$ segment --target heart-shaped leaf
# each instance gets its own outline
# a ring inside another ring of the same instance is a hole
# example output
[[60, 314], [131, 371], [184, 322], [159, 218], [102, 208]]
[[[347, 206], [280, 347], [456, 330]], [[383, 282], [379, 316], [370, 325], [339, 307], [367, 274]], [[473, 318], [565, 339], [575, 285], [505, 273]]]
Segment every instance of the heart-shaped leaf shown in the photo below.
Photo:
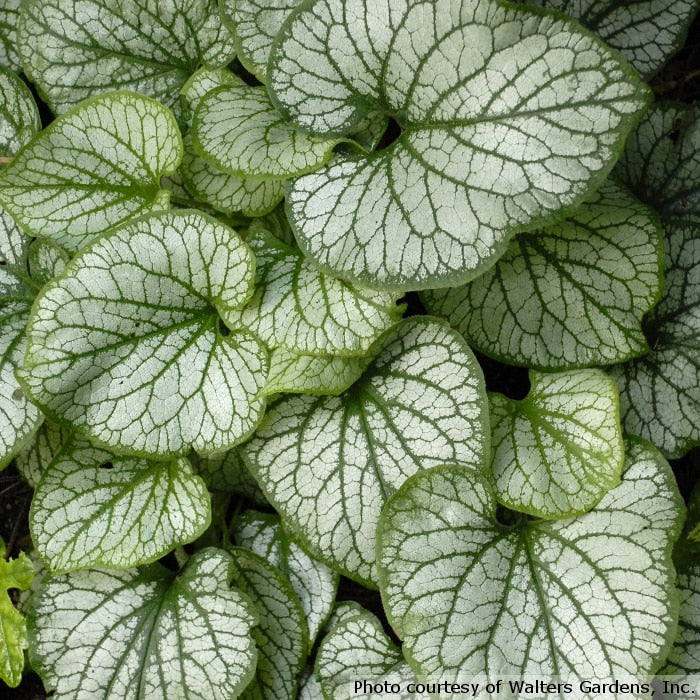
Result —
[[194, 540], [207, 528], [211, 518], [209, 494], [203, 481], [192, 473], [191, 464], [183, 458], [165, 463], [125, 457], [91, 445], [83, 439], [73, 439], [64, 445], [60, 453], [44, 470], [32, 503], [30, 522], [33, 541], [43, 560], [53, 572], [61, 572], [90, 567], [126, 568], [154, 561], [178, 546]]
[[372, 586], [376, 585], [374, 541], [379, 512], [390, 495], [414, 472], [447, 462], [460, 465], [466, 470], [482, 470], [490, 445], [483, 375], [472, 353], [458, 334], [433, 318], [413, 317], [388, 330], [379, 343], [378, 354], [360, 380], [341, 396], [322, 397], [304, 395], [284, 397], [270, 408], [254, 438], [241, 449], [269, 501], [274, 505], [295, 537], [315, 556], [346, 575]]
[[642, 328], [641, 318], [657, 301], [660, 293], [663, 258], [660, 230], [656, 214], [610, 180], [567, 220], [542, 230], [517, 236], [494, 267], [468, 285], [423, 292], [421, 297], [428, 311], [445, 317], [480, 351], [509, 363], [547, 369], [562, 369], [620, 362], [648, 351], [648, 346]]
[[24, 650], [28, 647], [27, 638], [26, 622], [24, 617], [15, 607], [8, 593], [8, 589], [15, 589], [26, 590], [30, 587], [34, 574], [34, 568], [30, 560], [22, 551], [16, 559], [6, 560], [6, 549], [4, 541], [0, 537], [0, 679], [10, 687], [17, 687], [21, 680], [25, 662]]
[[38, 109], [32, 95], [25, 83], [14, 73], [0, 65], [0, 156], [13, 157], [41, 128], [41, 124]]
[[261, 417], [265, 403], [256, 397], [265, 382], [267, 353], [258, 339], [245, 330], [220, 330], [220, 314], [244, 304], [251, 294], [254, 264], [252, 252], [234, 231], [200, 212], [183, 210], [144, 217], [124, 225], [81, 251], [58, 279], [46, 286], [36, 301], [27, 331], [28, 350], [21, 376], [25, 389], [51, 416], [87, 432], [95, 441], [136, 455], [182, 455], [192, 448], [202, 453], [223, 451], [249, 436]]
[[25, 71], [37, 85], [54, 112], [63, 113], [84, 99], [99, 93], [125, 89], [146, 94], [172, 106], [176, 105], [179, 89], [201, 63], [224, 67], [233, 59], [235, 51], [229, 32], [221, 25], [216, 0], [191, 0], [185, 3], [174, 0], [121, 0], [117, 3], [106, 0], [29, 0], [23, 4], [18, 36], [18, 47]]
[[513, 401], [499, 394], [490, 394], [490, 409], [492, 429], [492, 468], [497, 499], [510, 508], [545, 518], [564, 518], [586, 512], [612, 488], [618, 485], [624, 460], [624, 447], [619, 421], [619, 406], [617, 388], [614, 381], [599, 369], [547, 374], [530, 371], [531, 391], [522, 401]]
[[59, 118], [32, 140], [0, 175], [0, 202], [28, 234], [49, 237], [68, 250], [75, 251], [96, 236], [132, 217], [168, 207], [168, 193], [160, 188], [159, 177], [175, 170], [182, 156], [182, 143], [178, 127], [170, 111], [154, 100], [131, 93], [114, 93], [85, 101], [72, 111]]
[[309, 646], [312, 646], [321, 627], [330, 614], [335, 598], [338, 581], [338, 576], [322, 563], [306, 554], [284, 531], [279, 516], [249, 510], [240, 515], [233, 524], [233, 532], [237, 542], [264, 557], [274, 566], [286, 574], [301, 604], [305, 618], [304, 626], [308, 629]]
[[248, 71], [255, 75], [261, 82], [265, 83], [268, 60], [273, 41], [280, 28], [293, 9], [300, 4], [300, 0], [235, 0], [222, 0], [220, 6], [224, 23], [234, 34], [238, 58]]
[[697, 0], [626, 0], [623, 4], [616, 0], [524, 0], [529, 4], [559, 10], [578, 20], [614, 47], [647, 79], [659, 70], [674, 53], [682, 46], [690, 24], [698, 9]]
[[[358, 610], [354, 615], [345, 615], [324, 638], [317, 653], [316, 669], [325, 698], [332, 700], [348, 700], [352, 698], [377, 698], [376, 688], [386, 689], [386, 694], [397, 700], [411, 700], [417, 696], [415, 689], [416, 678], [412, 670], [403, 659], [399, 650], [384, 632], [378, 619], [369, 611]], [[407, 687], [412, 681], [414, 690]], [[396, 685], [401, 690], [395, 691]]]
[[233, 579], [238, 588], [248, 596], [254, 604], [259, 616], [259, 626], [252, 631], [258, 650], [258, 662], [254, 680], [242, 695], [243, 700], [295, 700], [297, 691], [297, 676], [302, 670], [308, 651], [308, 636], [301, 605], [290, 583], [278, 569], [253, 552], [241, 547], [230, 550], [234, 561]]
[[256, 254], [257, 282], [254, 295], [245, 307], [225, 315], [224, 319], [229, 326], [241, 325], [251, 329], [271, 348], [282, 347], [300, 354], [353, 356], [364, 354], [375, 340], [401, 317], [404, 308], [396, 304], [397, 294], [358, 288], [347, 282], [322, 273], [297, 250], [291, 248], [264, 231], [257, 231], [246, 240]]
[[47, 688], [55, 690], [59, 697], [77, 699], [89, 694], [91, 698], [129, 697], [135, 700], [167, 700], [184, 696], [193, 700], [228, 700], [239, 695], [254, 675], [257, 655], [251, 631], [258, 618], [255, 608], [243, 594], [229, 585], [234, 571], [233, 559], [222, 550], [206, 549], [194, 555], [178, 576], [156, 564], [140, 570], [114, 571], [84, 570], [45, 580], [43, 589], [37, 594], [29, 621], [30, 649], [33, 668], [41, 675]]
[[195, 112], [193, 123], [193, 144], [198, 154], [213, 166], [226, 172], [243, 177], [274, 179], [283, 179], [317, 169], [329, 159], [338, 139], [314, 137], [300, 129], [283, 117], [272, 104], [264, 87], [239, 86], [231, 85], [218, 88], [207, 94], [200, 102]]
[[404, 642], [403, 652], [420, 677], [437, 680], [534, 676], [542, 681], [567, 678], [636, 679], [651, 675], [659, 667], [675, 629], [677, 609], [673, 587], [675, 576], [670, 549], [680, 530], [684, 508], [670, 467], [652, 445], [636, 439], [627, 444], [627, 462], [622, 484], [607, 493], [592, 511], [578, 517], [552, 521], [522, 520], [508, 527], [496, 520], [496, 500], [489, 484], [479, 473], [448, 467], [422, 471], [409, 480], [387, 504], [378, 527], [378, 563], [382, 596], [391, 624]]
[[318, 0], [297, 8], [278, 34], [271, 53], [268, 86], [277, 107], [300, 126], [318, 135], [348, 134], [363, 116], [376, 109], [394, 116], [402, 135], [385, 150], [366, 156], [338, 158], [319, 171], [295, 179], [288, 190], [287, 209], [300, 245], [321, 267], [367, 285], [419, 289], [465, 282], [486, 270], [504, 251], [508, 239], [515, 231], [561, 218], [561, 209], [578, 203], [602, 182], [650, 94], [619, 55], [560, 15], [488, 0], [466, 0], [456, 8], [450, 0], [427, 0], [378, 5], [367, 0]]

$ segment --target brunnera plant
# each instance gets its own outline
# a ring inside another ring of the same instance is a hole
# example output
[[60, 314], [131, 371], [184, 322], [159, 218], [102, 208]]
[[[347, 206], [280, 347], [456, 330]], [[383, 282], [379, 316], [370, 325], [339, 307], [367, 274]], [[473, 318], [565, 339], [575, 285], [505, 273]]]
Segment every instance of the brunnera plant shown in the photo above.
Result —
[[[650, 682], [656, 674], [700, 672], [697, 493], [687, 515], [670, 462], [700, 444], [700, 116], [691, 104], [655, 102], [647, 83], [680, 47], [700, 4], [695, 0], [667, 2], [448, 0], [221, 0], [121, 0], [11, 0], [0, 11], [0, 467], [12, 463], [35, 490], [29, 516], [32, 550], [0, 561], [0, 679], [13, 688], [31, 667], [56, 698], [224, 698], [267, 699], [381, 697], [355, 682], [399, 684], [402, 697], [418, 697], [409, 684], [473, 683], [472, 694], [487, 697], [484, 680], [498, 678]], [[381, 600], [371, 612], [356, 601]]]

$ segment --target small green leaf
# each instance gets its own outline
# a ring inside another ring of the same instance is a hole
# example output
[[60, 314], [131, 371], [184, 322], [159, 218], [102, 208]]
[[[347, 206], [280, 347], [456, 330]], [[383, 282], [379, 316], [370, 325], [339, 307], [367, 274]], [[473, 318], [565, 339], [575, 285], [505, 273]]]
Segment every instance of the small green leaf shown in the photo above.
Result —
[[663, 259], [661, 232], [656, 215], [613, 181], [609, 181], [568, 219], [547, 229], [518, 235], [494, 267], [469, 284], [461, 287], [422, 292], [421, 298], [430, 313], [444, 316], [479, 351], [509, 363], [545, 369], [563, 369], [620, 362], [648, 351], [648, 346], [642, 328], [642, 317], [656, 302], [660, 294]]
[[265, 402], [256, 398], [265, 382], [268, 355], [258, 339], [245, 330], [221, 331], [219, 315], [245, 303], [252, 290], [254, 262], [252, 252], [234, 231], [200, 212], [184, 210], [151, 215], [131, 222], [96, 240], [73, 259], [62, 276], [45, 287], [36, 301], [27, 331], [28, 351], [20, 374], [25, 389], [48, 414], [89, 434], [95, 441], [133, 454], [170, 456], [185, 453], [192, 448], [202, 453], [221, 452], [249, 436], [262, 415]]
[[280, 115], [272, 104], [264, 87], [238, 86], [221, 86], [208, 94], [200, 101], [195, 113], [193, 123], [193, 144], [198, 154], [216, 168], [243, 177], [282, 179], [317, 169], [329, 159], [333, 148], [339, 140], [311, 136]]
[[670, 467], [652, 445], [636, 439], [627, 444], [627, 464], [621, 485], [607, 493], [591, 511], [575, 518], [551, 521], [523, 520], [507, 528], [496, 519], [496, 502], [489, 483], [477, 472], [447, 467], [422, 471], [406, 482], [384, 509], [378, 530], [378, 562], [382, 597], [391, 625], [404, 641], [403, 652], [419, 676], [428, 680], [470, 679], [474, 676], [533, 676], [543, 681], [569, 675], [600, 680], [635, 679], [653, 674], [662, 661], [675, 630], [677, 611], [671, 548], [680, 531], [684, 508]]
[[356, 288], [348, 282], [323, 274], [297, 250], [290, 248], [265, 231], [258, 231], [247, 239], [255, 253], [257, 265], [257, 283], [255, 293], [245, 308], [226, 314], [223, 318], [230, 327], [241, 325], [252, 330], [271, 348], [282, 347], [300, 354], [331, 355], [363, 355], [381, 333], [398, 321], [404, 308], [396, 305], [397, 294]]
[[527, 397], [520, 401], [513, 401], [499, 394], [490, 394], [490, 410], [492, 426], [492, 468], [497, 499], [510, 508], [544, 518], [564, 518], [586, 512], [612, 488], [618, 485], [624, 461], [624, 450], [619, 421], [619, 405], [616, 383], [601, 370], [585, 370], [544, 375], [533, 370], [530, 374], [531, 389]]
[[338, 394], [346, 390], [359, 379], [371, 358], [361, 357], [318, 356], [298, 354], [282, 348], [276, 348], [271, 354], [269, 371], [267, 381], [260, 395], [267, 396], [282, 393]]
[[132, 217], [168, 207], [168, 193], [160, 189], [159, 177], [175, 170], [182, 156], [182, 144], [178, 128], [171, 112], [157, 102], [143, 96], [129, 93], [114, 93], [88, 100], [56, 120], [32, 140], [0, 175], [0, 202], [28, 234], [51, 238], [69, 251], [75, 251], [96, 236]]
[[312, 646], [320, 629], [330, 614], [335, 598], [339, 577], [323, 564], [305, 553], [287, 534], [283, 528], [279, 516], [249, 510], [240, 515], [233, 523], [232, 528], [236, 541], [266, 559], [286, 575], [300, 601], [305, 617], [304, 625], [308, 630], [309, 646]]
[[242, 213], [246, 216], [260, 216], [272, 210], [284, 198], [284, 181], [270, 179], [256, 180], [235, 175], [219, 170], [198, 156], [193, 148], [190, 135], [184, 138], [185, 148], [180, 172], [187, 189], [196, 198], [225, 214]]
[[[415, 675], [403, 658], [400, 651], [384, 632], [378, 619], [369, 611], [359, 610], [353, 615], [345, 615], [324, 638], [317, 653], [316, 670], [325, 697], [331, 700], [369, 699], [379, 697], [366, 687], [373, 687], [398, 684], [404, 692], [391, 692], [391, 697], [397, 700], [411, 700], [416, 697], [416, 692], [408, 692], [406, 687], [409, 682], [417, 683]], [[356, 682], [365, 683], [358, 691]]]
[[619, 385], [622, 422], [626, 431], [649, 439], [669, 458], [681, 456], [700, 441], [700, 223], [682, 224], [666, 224], [666, 281], [662, 299], [645, 320], [652, 350], [646, 356], [612, 368], [611, 373]]
[[319, 171], [296, 178], [288, 189], [287, 209], [301, 248], [322, 268], [369, 286], [419, 289], [463, 283], [481, 274], [500, 256], [513, 232], [559, 220], [563, 209], [577, 204], [602, 182], [651, 95], [631, 67], [603, 43], [558, 14], [487, 0], [469, 0], [456, 6], [449, 0], [426, 0], [378, 7], [369, 0], [317, 0], [297, 8], [278, 34], [271, 53], [268, 85], [275, 105], [301, 127], [321, 136], [347, 135], [367, 113], [379, 110], [394, 117], [401, 129], [400, 137], [386, 149], [366, 156], [338, 157]]
[[178, 546], [192, 541], [204, 532], [211, 519], [209, 494], [203, 481], [193, 474], [190, 462], [182, 458], [168, 462], [158, 462], [124, 457], [107, 450], [93, 446], [83, 439], [73, 439], [64, 445], [59, 454], [44, 470], [32, 503], [30, 522], [33, 541], [43, 560], [54, 573], [98, 566], [123, 569], [152, 562]]
[[292, 534], [308, 551], [335, 569], [370, 586], [376, 585], [374, 541], [379, 512], [390, 495], [412, 474], [438, 464], [455, 463], [467, 470], [483, 470], [490, 444], [483, 375], [471, 351], [458, 334], [435, 319], [413, 316], [388, 331], [378, 343], [377, 355], [361, 379], [342, 396], [321, 397], [302, 395], [285, 397], [271, 406], [254, 438], [243, 447], [243, 454], [270, 502], [275, 506]]
[[0, 678], [10, 687], [17, 687], [21, 680], [25, 662], [24, 649], [28, 648], [26, 625], [25, 619], [15, 607], [7, 592], [10, 589], [28, 590], [34, 576], [34, 567], [23, 551], [16, 559], [5, 560], [6, 550], [4, 541], [0, 537]]
[[698, 9], [697, 0], [626, 0], [623, 4], [616, 0], [524, 0], [529, 4], [550, 8], [561, 11], [578, 20], [615, 48], [647, 79], [657, 72], [676, 51], [682, 46], [689, 27]]
[[240, 590], [247, 595], [254, 604], [259, 614], [259, 626], [252, 631], [258, 650], [258, 662], [254, 681], [242, 696], [243, 700], [295, 700], [298, 686], [297, 677], [304, 665], [308, 651], [308, 639], [303, 610], [291, 585], [278, 569], [256, 554], [246, 549], [236, 547], [230, 551], [234, 561], [233, 580]]
[[267, 64], [273, 41], [280, 28], [293, 9], [300, 4], [300, 0], [235, 0], [222, 0], [220, 5], [224, 23], [234, 34], [238, 58], [246, 69], [264, 83], [266, 79]]
[[62, 273], [70, 259], [70, 255], [63, 249], [48, 239], [35, 239], [28, 248], [27, 262], [29, 269], [29, 273], [33, 283], [40, 288]]
[[[37, 106], [30, 91], [24, 82], [14, 73], [0, 66], [0, 156], [12, 157], [42, 128]], [[0, 22], [2, 11], [0, 8]]]
[[0, 8], [0, 65], [17, 72], [22, 69], [21, 61], [17, 52], [16, 43], [16, 29], [19, 22], [21, 0], [4, 0]]
[[250, 628], [257, 623], [257, 613], [247, 598], [229, 585], [234, 569], [232, 557], [221, 550], [205, 549], [192, 556], [183, 572], [176, 576], [156, 563], [140, 570], [116, 571], [84, 570], [46, 580], [42, 590], [37, 594], [29, 623], [30, 653], [33, 667], [42, 677], [47, 688], [66, 700], [82, 698], [133, 698], [137, 700], [169, 700], [183, 696], [193, 700], [228, 700], [239, 695], [255, 674], [256, 651]]
[[172, 107], [176, 104], [180, 87], [201, 63], [225, 67], [233, 58], [235, 52], [230, 34], [221, 24], [215, 0], [191, 0], [185, 3], [174, 0], [120, 0], [117, 4], [106, 0], [27, 0], [23, 5], [18, 37], [18, 45], [25, 71], [37, 85], [45, 100], [56, 113], [63, 113], [84, 99], [99, 93], [126, 89], [149, 95]]

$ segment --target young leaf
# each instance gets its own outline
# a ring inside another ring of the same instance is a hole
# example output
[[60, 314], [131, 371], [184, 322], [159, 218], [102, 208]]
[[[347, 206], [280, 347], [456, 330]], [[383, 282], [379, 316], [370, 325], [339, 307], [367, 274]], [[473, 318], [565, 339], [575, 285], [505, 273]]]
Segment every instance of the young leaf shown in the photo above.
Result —
[[232, 557], [221, 550], [205, 549], [194, 555], [178, 576], [156, 564], [140, 570], [116, 571], [84, 570], [46, 580], [43, 588], [37, 595], [29, 621], [30, 653], [33, 667], [42, 677], [47, 688], [65, 699], [127, 697], [137, 700], [166, 700], [184, 696], [193, 700], [227, 700], [240, 694], [255, 673], [256, 651], [250, 628], [257, 623], [257, 613], [247, 598], [229, 585], [234, 569]]
[[552, 521], [522, 521], [508, 528], [496, 520], [496, 503], [491, 487], [479, 473], [447, 467], [423, 471], [411, 478], [387, 504], [378, 527], [378, 563], [382, 596], [391, 624], [404, 641], [404, 654], [419, 676], [434, 680], [467, 679], [475, 675], [549, 678], [568, 677], [622, 680], [652, 675], [662, 661], [675, 630], [677, 611], [671, 548], [680, 530], [684, 508], [670, 467], [652, 445], [636, 439], [627, 444], [627, 462], [622, 484], [607, 493], [594, 509], [579, 517]]
[[231, 526], [237, 543], [264, 557], [286, 575], [300, 601], [305, 617], [304, 625], [308, 628], [309, 647], [312, 646], [321, 627], [330, 614], [335, 598], [338, 581], [338, 576], [323, 564], [305, 553], [284, 531], [279, 516], [249, 510], [239, 516]]
[[0, 202], [28, 234], [50, 238], [70, 251], [75, 251], [97, 235], [133, 217], [168, 207], [168, 193], [160, 189], [159, 177], [175, 170], [182, 156], [182, 142], [173, 114], [159, 103], [143, 96], [130, 93], [113, 93], [85, 101], [73, 110], [59, 118], [32, 140], [0, 175]]
[[698, 9], [697, 0], [627, 0], [622, 4], [617, 0], [524, 0], [529, 4], [555, 9], [563, 12], [578, 20], [615, 48], [647, 79], [657, 72], [676, 51], [682, 46], [689, 27]]
[[545, 518], [564, 518], [586, 512], [612, 488], [619, 484], [624, 460], [624, 450], [619, 421], [619, 405], [616, 383], [601, 370], [588, 370], [551, 374], [542, 374], [533, 370], [530, 374], [531, 391], [522, 401], [513, 401], [499, 394], [490, 394], [490, 409], [492, 429], [492, 466], [496, 495], [499, 501], [512, 509]]
[[0, 8], [0, 65], [10, 69], [18, 73], [22, 68], [21, 62], [16, 47], [16, 30], [19, 20], [19, 11], [22, 0], [4, 0]]
[[649, 315], [645, 324], [652, 341], [652, 351], [644, 357], [612, 368], [611, 373], [618, 383], [623, 426], [626, 431], [649, 439], [669, 457], [683, 456], [692, 446], [700, 444], [700, 239], [697, 223], [666, 225], [666, 282], [663, 296], [657, 307]]
[[63, 113], [88, 97], [104, 92], [127, 89], [154, 97], [171, 107], [175, 105], [182, 85], [201, 63], [223, 67], [232, 60], [235, 52], [230, 35], [221, 25], [216, 0], [194, 0], [184, 3], [173, 0], [121, 0], [117, 4], [106, 0], [27, 0], [23, 6], [18, 35], [18, 47], [25, 70], [54, 112]]
[[21, 680], [25, 661], [24, 656], [24, 649], [28, 648], [25, 618], [15, 607], [7, 592], [10, 589], [28, 590], [34, 576], [34, 567], [23, 551], [16, 559], [5, 560], [6, 550], [4, 541], [0, 537], [0, 678], [10, 687], [17, 687]]
[[656, 302], [660, 294], [663, 257], [661, 233], [656, 215], [613, 181], [609, 181], [565, 221], [542, 230], [518, 235], [494, 267], [469, 284], [461, 287], [422, 292], [421, 298], [430, 313], [444, 316], [480, 351], [506, 362], [545, 369], [564, 369], [620, 362], [648, 351], [648, 346], [642, 328], [641, 318]]
[[577, 204], [603, 181], [650, 94], [620, 55], [580, 29], [577, 23], [545, 11], [486, 0], [467, 0], [456, 8], [450, 0], [432, 0], [377, 6], [369, 0], [318, 0], [296, 9], [277, 36], [271, 53], [268, 85], [275, 105], [303, 128], [325, 137], [349, 133], [364, 115], [378, 109], [393, 116], [402, 129], [401, 137], [384, 150], [368, 156], [339, 157], [319, 171], [295, 179], [288, 190], [287, 209], [300, 245], [321, 267], [370, 286], [421, 289], [465, 282], [483, 272], [503, 253], [508, 239], [515, 231], [561, 219], [561, 209]]
[[364, 357], [326, 356], [319, 356], [298, 354], [282, 348], [276, 348], [271, 354], [269, 371], [267, 381], [260, 395], [266, 396], [281, 393], [338, 394], [346, 390], [359, 379], [371, 358]]
[[83, 439], [73, 439], [64, 445], [59, 454], [44, 470], [32, 503], [30, 522], [33, 541], [43, 560], [54, 573], [98, 566], [123, 569], [154, 561], [177, 546], [195, 540], [208, 526], [211, 518], [209, 494], [203, 481], [193, 474], [191, 465], [186, 459], [158, 462], [124, 457], [107, 450], [93, 446]]
[[29, 89], [17, 75], [9, 70], [0, 66], [0, 156], [13, 157], [41, 128], [41, 124], [38, 109]]
[[27, 331], [28, 349], [21, 375], [23, 386], [48, 414], [88, 433], [95, 441], [133, 454], [169, 456], [185, 453], [191, 448], [204, 453], [226, 450], [249, 435], [261, 417], [265, 403], [256, 397], [264, 384], [268, 357], [260, 341], [246, 330], [221, 331], [219, 315], [245, 303], [251, 292], [254, 262], [252, 252], [234, 231], [200, 212], [183, 210], [151, 215], [126, 224], [94, 242], [75, 257], [62, 276], [45, 287], [36, 301]]
[[213, 492], [241, 494], [252, 503], [267, 507], [267, 501], [259, 486], [245, 465], [240, 455], [238, 447], [225, 452], [203, 456], [193, 453], [189, 456], [196, 469], [197, 473], [203, 478], [209, 490]]
[[234, 35], [238, 58], [244, 67], [261, 81], [265, 83], [268, 60], [273, 41], [280, 28], [293, 9], [300, 4], [300, 0], [243, 0], [222, 0], [220, 5], [224, 24], [229, 27]]
[[297, 250], [291, 248], [264, 231], [260, 231], [246, 239], [256, 254], [257, 272], [257, 285], [254, 295], [245, 307], [225, 315], [224, 319], [229, 326], [240, 325], [251, 329], [271, 348], [282, 347], [300, 354], [353, 356], [364, 354], [380, 334], [396, 322], [403, 314], [403, 307], [396, 306], [397, 294], [356, 288], [350, 283], [322, 273]]
[[301, 130], [282, 116], [271, 103], [264, 87], [238, 86], [233, 85], [219, 87], [206, 95], [200, 102], [195, 112], [193, 123], [193, 144], [198, 154], [216, 168], [242, 177], [283, 179], [317, 169], [330, 158], [333, 147], [338, 143], [338, 139], [314, 137]]
[[297, 691], [297, 677], [304, 665], [308, 651], [308, 637], [302, 609], [298, 599], [289, 582], [278, 569], [256, 554], [244, 548], [233, 548], [230, 552], [234, 560], [233, 579], [238, 588], [249, 597], [258, 611], [260, 625], [251, 632], [258, 649], [258, 662], [254, 681], [242, 695], [243, 700], [295, 700]]
[[[406, 687], [409, 682], [417, 682], [414, 673], [403, 659], [399, 650], [384, 632], [378, 619], [369, 611], [361, 610], [355, 614], [346, 616], [333, 627], [323, 640], [317, 653], [316, 668], [325, 697], [334, 700], [348, 700], [352, 698], [370, 699], [378, 697], [369, 687], [397, 684], [405, 690], [399, 693], [391, 692], [391, 697], [397, 700], [411, 700], [416, 697], [416, 693], [407, 691]], [[356, 682], [362, 684], [358, 690]]]
[[293, 536], [314, 555], [337, 570], [368, 585], [376, 585], [374, 541], [379, 512], [387, 499], [410, 474], [445, 462], [456, 464], [467, 470], [482, 470], [490, 446], [483, 375], [472, 353], [458, 334], [433, 318], [413, 317], [390, 329], [378, 343], [377, 355], [358, 383], [341, 396], [320, 397], [305, 395], [285, 397], [271, 407], [253, 439], [243, 447], [243, 454], [271, 503], [276, 507]]

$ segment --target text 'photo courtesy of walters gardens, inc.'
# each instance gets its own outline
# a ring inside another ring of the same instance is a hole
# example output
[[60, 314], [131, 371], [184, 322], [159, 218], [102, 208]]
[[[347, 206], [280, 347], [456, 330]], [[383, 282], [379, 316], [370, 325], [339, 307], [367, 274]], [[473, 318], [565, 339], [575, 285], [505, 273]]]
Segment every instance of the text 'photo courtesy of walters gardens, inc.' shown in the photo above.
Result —
[[536, 698], [570, 700], [577, 698], [615, 699], [650, 698], [660, 700], [700, 697], [700, 676], [666, 676], [643, 679], [625, 678], [621, 680], [609, 679], [587, 679], [571, 677], [545, 678], [528, 677], [480, 678], [449, 680], [420, 681], [393, 676], [393, 678], [371, 679], [357, 678], [346, 682], [341, 697], [363, 698], [377, 700], [388, 698], [415, 699], [452, 698], [456, 697], [512, 699], [519, 698]]

